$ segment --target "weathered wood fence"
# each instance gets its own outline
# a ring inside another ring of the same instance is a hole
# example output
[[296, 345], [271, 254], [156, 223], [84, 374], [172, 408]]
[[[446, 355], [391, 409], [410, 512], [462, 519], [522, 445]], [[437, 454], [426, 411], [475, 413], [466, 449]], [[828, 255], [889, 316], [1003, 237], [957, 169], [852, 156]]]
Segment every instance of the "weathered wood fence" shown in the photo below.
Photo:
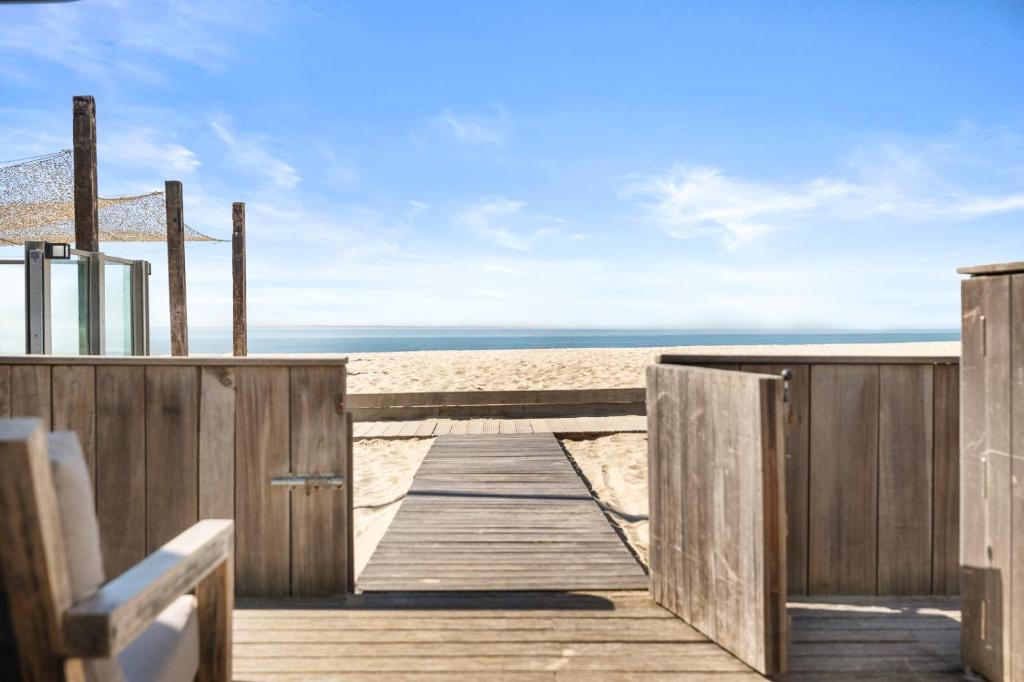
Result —
[[614, 388], [609, 389], [476, 391], [357, 394], [349, 395], [349, 407], [356, 421], [376, 421], [417, 420], [435, 418], [496, 418], [595, 417], [645, 414], [645, 388]]
[[[352, 590], [351, 419], [345, 408], [346, 360], [317, 358], [138, 358], [38, 356], [0, 358], [0, 416], [37, 416], [54, 430], [69, 429], [78, 433], [93, 477], [107, 575], [115, 576], [201, 518], [231, 518], [236, 520], [236, 589], [241, 596], [334, 595]], [[271, 478], [293, 474], [342, 474], [345, 487], [290, 492], [288, 487], [271, 486]]]
[[959, 357], [815, 357], [665, 355], [660, 362], [777, 375], [785, 369], [792, 371], [785, 408], [787, 548], [788, 589], [790, 594], [957, 594], [959, 582]]
[[779, 377], [661, 364], [648, 367], [650, 542], [651, 593], [658, 602], [761, 673], [770, 674], [785, 672], [787, 646], [784, 455], [783, 450], [783, 385]]

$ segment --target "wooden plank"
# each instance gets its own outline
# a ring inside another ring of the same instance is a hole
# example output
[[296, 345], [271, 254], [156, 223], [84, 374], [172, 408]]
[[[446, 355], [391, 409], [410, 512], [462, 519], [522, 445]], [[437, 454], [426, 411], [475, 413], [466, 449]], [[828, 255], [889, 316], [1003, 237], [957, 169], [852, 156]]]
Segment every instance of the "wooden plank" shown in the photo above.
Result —
[[877, 518], [874, 511], [877, 507], [878, 479], [879, 367], [871, 365], [816, 365], [811, 367], [810, 413], [811, 417], [810, 435], [809, 544], [808, 592], [812, 594], [874, 594], [877, 588]]
[[96, 371], [96, 503], [106, 576], [117, 576], [146, 556], [146, 431], [144, 427], [146, 410], [145, 367], [99, 366]]
[[70, 430], [76, 433], [80, 441], [85, 459], [94, 483], [96, 479], [96, 403], [95, 368], [86, 366], [53, 366], [52, 371], [52, 398], [53, 430]]
[[384, 393], [354, 393], [349, 396], [349, 408], [385, 408], [451, 406], [546, 405], [574, 405], [630, 403], [643, 403], [645, 394], [643, 388], [614, 388], [608, 389], [509, 390], [503, 391], [463, 391]]
[[245, 204], [241, 202], [234, 202], [232, 206], [232, 278], [233, 294], [232, 298], [233, 310], [233, 354], [240, 357], [247, 355], [246, 253], [245, 242]]
[[8, 418], [11, 416], [12, 400], [11, 366], [7, 365], [0, 365], [0, 418]]
[[931, 590], [933, 594], [959, 594], [959, 531], [959, 479], [960, 457], [959, 425], [960, 421], [959, 380], [959, 366], [943, 365], [934, 367], [934, 396], [933, 445], [934, 454], [933, 493], [932, 579]]
[[290, 512], [289, 493], [285, 488], [269, 486], [270, 478], [289, 473], [289, 370], [285, 368], [241, 367], [236, 368], [236, 488], [236, 592], [241, 595], [284, 596], [290, 593]]
[[184, 240], [185, 242], [184, 228], [182, 186], [181, 181], [166, 181], [165, 186], [168, 268], [168, 286], [170, 306], [171, 354], [175, 356], [188, 356], [188, 347], [187, 299]]
[[[296, 596], [323, 596], [347, 592], [352, 558], [348, 554], [348, 501], [345, 490], [320, 489], [304, 493], [298, 492], [291, 495], [291, 593]], [[345, 409], [346, 373], [344, 369], [293, 368], [290, 373], [291, 470], [296, 473], [347, 474], [347, 461], [351, 457]], [[344, 487], [352, 487], [353, 481], [347, 479]]]
[[753, 355], [743, 354], [721, 355], [687, 354], [663, 354], [657, 362], [664, 364], [675, 364], [723, 369], [734, 369], [737, 365], [756, 364], [780, 364], [788, 366], [799, 364], [822, 365], [871, 365], [894, 364], [959, 364], [960, 356], [938, 353], [933, 355], [855, 355], [843, 356], [824, 354], [793, 355], [789, 354], [771, 354]]
[[51, 385], [51, 370], [50, 366], [34, 365], [13, 365], [11, 369], [11, 390], [10, 411], [11, 417], [34, 417], [42, 419], [46, 430], [52, 430]]
[[792, 373], [783, 418], [784, 427], [786, 482], [787, 553], [786, 566], [788, 578], [787, 592], [790, 596], [807, 594], [807, 569], [809, 482], [810, 367], [803, 364], [786, 365], [782, 364], [747, 364], [740, 367], [741, 371], [779, 376], [787, 369]]
[[879, 367], [878, 496], [878, 587], [878, 594], [928, 594], [931, 590], [932, 568], [933, 436], [933, 368], [925, 365], [887, 365]]
[[235, 369], [228, 367], [204, 367], [199, 369], [200, 397], [198, 456], [198, 506], [200, 519], [212, 518], [235, 519], [234, 507], [235, 473]]
[[348, 359], [343, 355], [262, 354], [257, 356], [238, 358], [213, 355], [186, 357], [158, 356], [89, 356], [25, 355], [4, 357], [3, 361], [5, 365], [37, 366], [46, 367], [57, 365], [120, 366], [186, 366], [190, 367], [211, 366], [240, 366], [249, 367], [338, 366], [347, 365]]
[[197, 368], [151, 367], [146, 369], [146, 475], [147, 545], [148, 551], [153, 551], [179, 534], [198, 520], [198, 486], [199, 378]]
[[961, 577], [962, 631], [961, 648], [964, 664], [989, 679], [1002, 679], [1008, 670], [1010, 645], [1010, 576], [1012, 568], [1010, 552], [1011, 496], [1009, 484], [1011, 472], [1010, 458], [1011, 440], [1010, 279], [1005, 277], [979, 277], [962, 282], [961, 442]]
[[96, 118], [95, 102], [93, 96], [73, 96], [73, 152], [74, 170], [73, 187], [74, 209], [75, 248], [84, 251], [94, 252], [100, 250], [99, 242], [97, 153]]
[[1008, 665], [1010, 679], [1016, 682], [1024, 682], [1024, 275], [1016, 274], [1011, 277], [1010, 347], [1012, 385], [1011, 402], [1011, 469], [1010, 473], [1011, 519], [1010, 555], [1011, 573], [1009, 577], [1010, 588], [1008, 601], [1009, 629], [1011, 636]]
[[198, 682], [216, 682], [222, 680], [232, 680], [233, 647], [234, 575], [233, 539], [227, 544], [226, 555], [214, 571], [196, 585], [197, 615], [200, 641]]

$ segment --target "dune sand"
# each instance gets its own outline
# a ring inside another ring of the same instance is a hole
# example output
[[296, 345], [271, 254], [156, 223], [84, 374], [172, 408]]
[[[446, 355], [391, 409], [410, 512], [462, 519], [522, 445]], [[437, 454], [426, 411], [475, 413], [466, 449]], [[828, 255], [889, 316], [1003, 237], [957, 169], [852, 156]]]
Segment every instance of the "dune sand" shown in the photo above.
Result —
[[[780, 355], [957, 355], [960, 351], [959, 342], [931, 342], [927, 343], [788, 346], [750, 346], [620, 349], [581, 349], [481, 351], [438, 351], [356, 354], [350, 357], [348, 390], [352, 393], [458, 390], [571, 389], [644, 386], [644, 369], [660, 353]], [[648, 552], [646, 434], [618, 434], [590, 439], [564, 439], [562, 444], [584, 474], [599, 502], [622, 529], [637, 554], [646, 562]], [[395, 515], [415, 473], [434, 439], [358, 440], [354, 447], [356, 572], [360, 573]]]

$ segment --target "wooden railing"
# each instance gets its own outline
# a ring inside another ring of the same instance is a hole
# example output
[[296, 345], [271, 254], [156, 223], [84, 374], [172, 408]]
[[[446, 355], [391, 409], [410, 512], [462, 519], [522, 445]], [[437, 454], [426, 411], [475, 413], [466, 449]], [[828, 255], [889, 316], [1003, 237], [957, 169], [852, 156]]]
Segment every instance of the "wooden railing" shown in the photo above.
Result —
[[552, 417], [645, 415], [645, 393], [643, 388], [616, 388], [610, 389], [478, 391], [358, 394], [349, 395], [349, 407], [356, 421], [382, 421], [417, 420], [435, 418], [539, 418]]
[[699, 356], [665, 355], [661, 363], [703, 366], [777, 375], [785, 369], [792, 371], [785, 408], [787, 548], [788, 587], [790, 594], [957, 594], [959, 569], [959, 357]]
[[[265, 596], [338, 594], [353, 590], [351, 451], [351, 419], [345, 410], [346, 359], [288, 357], [142, 358], [22, 356], [0, 358], [0, 416], [40, 416], [52, 430], [73, 429], [81, 440], [93, 478], [107, 576], [112, 578], [201, 518], [230, 518], [236, 520], [236, 588], [240, 595]], [[291, 492], [288, 486], [271, 486], [275, 476], [287, 483], [289, 474], [338, 474], [345, 485]]]

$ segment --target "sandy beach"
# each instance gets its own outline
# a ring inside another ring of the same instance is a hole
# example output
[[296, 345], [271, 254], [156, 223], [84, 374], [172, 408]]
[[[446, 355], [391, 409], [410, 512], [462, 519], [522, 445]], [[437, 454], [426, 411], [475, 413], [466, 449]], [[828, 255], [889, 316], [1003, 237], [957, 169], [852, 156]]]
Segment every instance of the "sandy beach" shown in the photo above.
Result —
[[[349, 393], [451, 390], [571, 389], [634, 387], [644, 386], [644, 369], [660, 353], [782, 355], [872, 355], [937, 356], [960, 354], [959, 342], [928, 342], [924, 343], [767, 346], [713, 346], [661, 348], [470, 351], [437, 351], [355, 354], [350, 357]], [[591, 439], [563, 439], [562, 444], [582, 472], [600, 504], [620, 526], [637, 555], [646, 562], [648, 549], [647, 448], [645, 434], [617, 434]], [[362, 570], [396, 513], [433, 439], [357, 440], [354, 450], [356, 572]]]

